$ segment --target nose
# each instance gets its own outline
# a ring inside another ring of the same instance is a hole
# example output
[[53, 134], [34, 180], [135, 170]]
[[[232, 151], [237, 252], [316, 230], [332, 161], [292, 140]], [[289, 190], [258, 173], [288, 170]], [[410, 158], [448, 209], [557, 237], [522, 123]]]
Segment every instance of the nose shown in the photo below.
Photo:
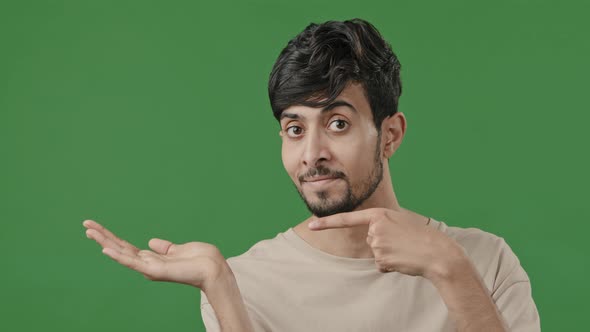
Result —
[[320, 131], [308, 131], [307, 135], [305, 135], [305, 140], [304, 150], [302, 156], [302, 161], [305, 166], [310, 167], [314, 167], [323, 161], [327, 161], [331, 159], [331, 154], [328, 147], [327, 140]]

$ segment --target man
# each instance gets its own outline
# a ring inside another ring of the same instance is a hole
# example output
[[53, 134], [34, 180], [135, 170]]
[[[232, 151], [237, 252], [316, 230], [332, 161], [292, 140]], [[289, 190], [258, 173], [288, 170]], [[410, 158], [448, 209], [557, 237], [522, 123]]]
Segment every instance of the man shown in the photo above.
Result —
[[540, 331], [540, 319], [531, 294], [530, 281], [515, 255], [502, 238], [475, 228], [458, 228], [403, 208], [397, 202], [389, 171], [389, 159], [400, 146], [406, 130], [406, 118], [397, 108], [401, 92], [400, 63], [388, 44], [371, 24], [363, 20], [354, 19], [342, 22], [334, 21], [309, 25], [283, 49], [270, 74], [269, 93], [272, 110], [280, 125], [283, 165], [312, 216], [273, 238], [258, 242], [244, 254], [224, 260], [215, 246], [198, 242], [178, 245], [159, 239], [149, 241], [153, 251], [137, 249], [92, 221], [86, 221], [87, 235], [103, 245], [105, 254], [153, 279], [186, 283], [200, 288], [202, 317], [208, 331], [490, 331]]

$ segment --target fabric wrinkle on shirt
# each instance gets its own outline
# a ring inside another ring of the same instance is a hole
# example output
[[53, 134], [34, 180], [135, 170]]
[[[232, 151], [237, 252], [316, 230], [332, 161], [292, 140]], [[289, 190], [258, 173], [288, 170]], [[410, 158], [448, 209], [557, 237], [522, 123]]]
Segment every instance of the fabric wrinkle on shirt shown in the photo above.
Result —
[[[419, 276], [410, 276], [395, 272], [382, 273], [378, 269], [373, 258], [355, 258], [335, 256], [315, 248], [304, 240], [291, 227], [272, 238], [258, 241], [246, 253], [226, 259], [234, 274], [255, 330], [287, 332], [294, 331], [318, 332], [331, 331], [403, 331], [407, 332], [430, 331], [455, 331], [455, 327], [449, 316], [445, 305], [437, 290], [429, 280]], [[476, 228], [464, 228], [448, 226], [443, 222], [431, 218], [426, 227], [433, 227], [451, 237], [464, 247], [467, 254], [475, 265], [499, 310], [513, 332], [540, 331], [540, 320], [537, 309], [532, 297], [530, 281], [516, 256], [502, 238]], [[205, 294], [201, 291], [201, 312], [204, 324], [208, 332], [220, 331], [216, 315]]]

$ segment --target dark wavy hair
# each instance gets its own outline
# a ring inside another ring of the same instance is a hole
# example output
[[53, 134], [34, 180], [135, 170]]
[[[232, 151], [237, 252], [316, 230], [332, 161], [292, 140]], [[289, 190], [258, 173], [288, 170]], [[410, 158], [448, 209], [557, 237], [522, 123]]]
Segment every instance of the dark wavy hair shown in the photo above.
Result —
[[398, 101], [402, 91], [400, 76], [401, 65], [390, 46], [372, 24], [359, 18], [343, 21], [329, 21], [319, 24], [311, 23], [300, 33], [288, 42], [287, 46], [282, 50], [270, 73], [268, 89], [271, 106], [275, 118], [279, 121], [282, 111], [291, 106], [300, 105], [311, 107], [323, 107], [333, 102], [350, 81], [361, 83], [364, 89], [365, 96], [369, 102], [373, 116], [374, 123], [379, 133], [383, 119], [396, 113], [398, 108]]

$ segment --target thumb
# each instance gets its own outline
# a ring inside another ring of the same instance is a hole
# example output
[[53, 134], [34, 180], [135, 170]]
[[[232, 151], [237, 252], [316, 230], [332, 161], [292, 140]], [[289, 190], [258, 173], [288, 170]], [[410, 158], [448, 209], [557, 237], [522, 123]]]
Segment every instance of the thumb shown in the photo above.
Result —
[[157, 253], [162, 255], [166, 255], [174, 245], [174, 244], [169, 241], [157, 238], [152, 238], [149, 242], [148, 244], [151, 249]]

